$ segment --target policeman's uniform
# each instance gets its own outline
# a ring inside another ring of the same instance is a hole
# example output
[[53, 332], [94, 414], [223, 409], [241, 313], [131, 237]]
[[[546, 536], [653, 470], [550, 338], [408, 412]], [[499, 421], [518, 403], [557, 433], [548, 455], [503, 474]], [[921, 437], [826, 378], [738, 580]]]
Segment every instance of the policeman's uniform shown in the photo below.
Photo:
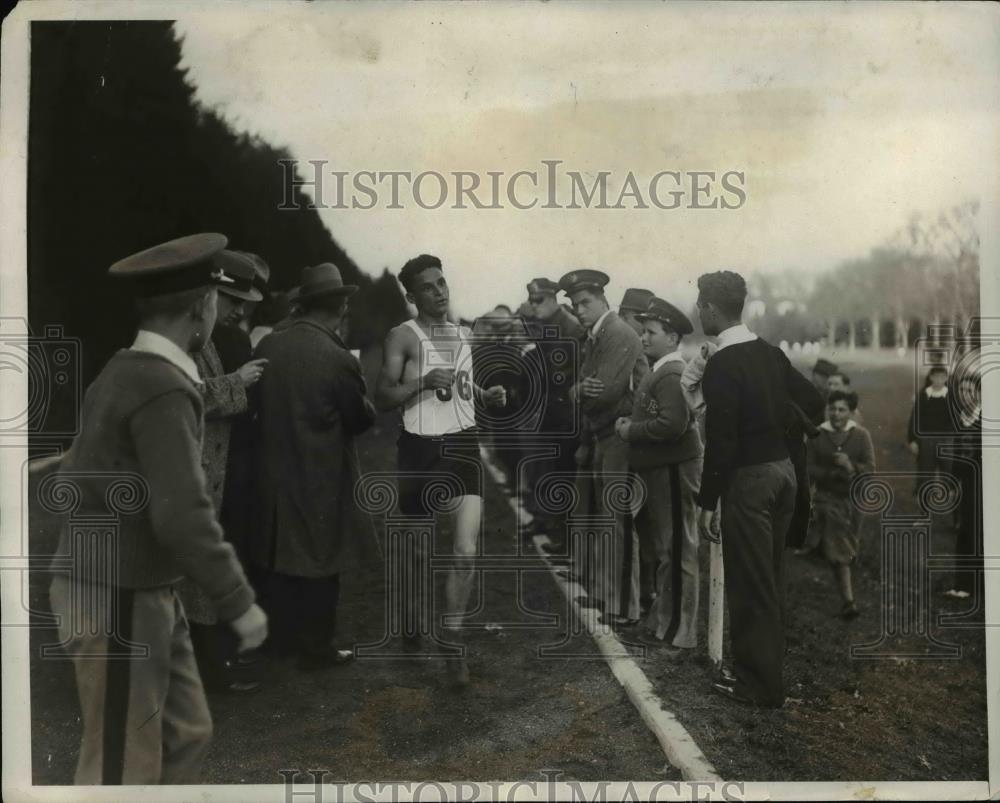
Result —
[[[65, 522], [56, 559], [71, 560], [69, 573], [57, 571], [49, 592], [63, 647], [73, 659], [81, 707], [83, 734], [75, 780], [77, 784], [196, 783], [213, 727], [194, 656], [184, 609], [173, 588], [185, 575], [201, 586], [222, 621], [232, 621], [250, 608], [255, 598], [236, 556], [217, 523], [201, 463], [203, 408], [198, 370], [184, 348], [159, 333], [140, 329], [131, 348], [116, 352], [88, 389], [82, 409], [81, 431], [61, 463], [59, 481], [75, 484], [78, 501], [73, 520], [108, 521], [108, 513], [118, 513], [116, 528], [84, 527]], [[216, 258], [227, 242], [221, 234], [203, 234], [173, 240], [122, 260], [111, 267], [111, 276], [130, 281], [137, 296], [156, 297], [227, 282]], [[204, 345], [211, 333], [204, 330], [199, 341]]]
[[[572, 475], [575, 471], [574, 454], [579, 444], [579, 416], [575, 409], [576, 403], [568, 395], [577, 374], [584, 331], [578, 321], [562, 307], [558, 306], [552, 316], [546, 319], [533, 321], [530, 330], [535, 338], [533, 354], [542, 377], [545, 397], [538, 426], [538, 435], [533, 437], [533, 442], [552, 455], [532, 460], [528, 465], [530, 490], [527, 496], [531, 512], [537, 522], [535, 531], [547, 534], [555, 548], [562, 551], [565, 534], [565, 511], [554, 502], [553, 490], [557, 475]], [[526, 285], [529, 297], [556, 296], [560, 285], [546, 278], [535, 278]]]

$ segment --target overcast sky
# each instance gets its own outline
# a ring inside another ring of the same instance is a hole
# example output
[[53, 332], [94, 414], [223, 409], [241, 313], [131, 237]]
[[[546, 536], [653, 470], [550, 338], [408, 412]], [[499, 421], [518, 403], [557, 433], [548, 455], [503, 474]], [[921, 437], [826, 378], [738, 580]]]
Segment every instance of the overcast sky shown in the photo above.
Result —
[[424, 251], [442, 256], [457, 313], [475, 317], [499, 302], [520, 303], [528, 278], [595, 266], [612, 274], [612, 304], [626, 286], [643, 286], [687, 304], [698, 273], [725, 267], [744, 271], [798, 269], [815, 272], [865, 253], [891, 236], [913, 211], [935, 212], [961, 200], [996, 192], [998, 86], [1000, 46], [995, 15], [983, 7], [941, 4], [569, 4], [383, 4], [304, 4], [264, 15], [247, 8], [178, 18], [186, 65], [200, 101], [221, 111], [236, 126], [289, 148], [296, 160], [325, 159], [329, 170], [473, 171], [486, 178], [486, 171], [542, 170], [541, 159], [561, 159], [563, 170], [611, 171], [612, 200], [629, 170], [646, 181], [658, 171], [744, 170], [746, 201], [738, 210], [660, 209], [596, 210], [422, 210], [403, 192], [404, 210], [388, 209], [388, 190], [376, 209], [321, 211], [332, 234], [365, 271], [376, 274]]

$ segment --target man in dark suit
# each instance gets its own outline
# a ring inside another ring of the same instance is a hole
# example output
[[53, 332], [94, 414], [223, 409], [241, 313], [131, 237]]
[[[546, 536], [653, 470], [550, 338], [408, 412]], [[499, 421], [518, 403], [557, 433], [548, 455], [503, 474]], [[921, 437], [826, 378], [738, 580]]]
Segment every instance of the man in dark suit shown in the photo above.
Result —
[[718, 336], [718, 349], [706, 363], [702, 384], [706, 408], [706, 446], [698, 502], [700, 507], [699, 528], [704, 538], [719, 541], [712, 515], [721, 496], [721, 524], [734, 672], [712, 685], [714, 691], [736, 701], [778, 708], [785, 702], [782, 673], [785, 646], [784, 625], [783, 557], [786, 534], [794, 512], [797, 489], [796, 474], [788, 454], [787, 423], [792, 403], [816, 424], [823, 416], [823, 399], [813, 385], [793, 367], [782, 351], [754, 335], [740, 320], [747, 292], [743, 277], [727, 270], [699, 276], [698, 311], [705, 335]]
[[333, 648], [340, 575], [360, 557], [377, 557], [378, 551], [372, 520], [355, 505], [354, 490], [360, 474], [355, 438], [370, 427], [376, 418], [359, 365], [336, 332], [347, 308], [347, 298], [358, 288], [343, 283], [338, 269], [330, 263], [304, 269], [299, 297], [303, 312], [287, 330], [268, 335], [258, 345], [257, 354], [269, 363], [260, 385], [260, 486], [257, 500], [259, 531], [251, 550], [253, 560], [267, 571], [263, 598], [274, 619], [274, 647], [297, 653], [301, 669], [318, 669], [346, 662], [353, 653]]
[[533, 533], [549, 535], [549, 550], [556, 552], [565, 552], [565, 513], [554, 513], [546, 502], [548, 493], [543, 480], [546, 476], [555, 473], [573, 474], [575, 467], [574, 454], [579, 443], [574, 402], [569, 399], [569, 390], [575, 380], [581, 340], [584, 336], [583, 326], [557, 301], [558, 284], [546, 278], [536, 278], [527, 283], [528, 301], [533, 314], [528, 331], [534, 339], [533, 350], [525, 357], [533, 357], [544, 382], [544, 396], [539, 429], [542, 434], [533, 441], [555, 451], [554, 456], [531, 462], [531, 492], [529, 496], [530, 511], [535, 518]]
[[[603, 289], [610, 278], [597, 270], [577, 270], [562, 276], [558, 285], [572, 300], [574, 314], [587, 331], [578, 383], [570, 391], [570, 398], [579, 403], [584, 425], [593, 440], [578, 449], [578, 464], [590, 466], [593, 496], [601, 510], [609, 515], [604, 498], [609, 482], [623, 481], [629, 470], [627, 445], [615, 433], [615, 423], [618, 418], [631, 415], [634, 391], [650, 370], [639, 337], [634, 330], [610, 309]], [[604, 558], [605, 549], [596, 548], [589, 562], [591, 592], [603, 606], [604, 622], [613, 626], [633, 624], [639, 620], [639, 566], [638, 543], [631, 516], [615, 512], [614, 542], [608, 550], [611, 566]]]

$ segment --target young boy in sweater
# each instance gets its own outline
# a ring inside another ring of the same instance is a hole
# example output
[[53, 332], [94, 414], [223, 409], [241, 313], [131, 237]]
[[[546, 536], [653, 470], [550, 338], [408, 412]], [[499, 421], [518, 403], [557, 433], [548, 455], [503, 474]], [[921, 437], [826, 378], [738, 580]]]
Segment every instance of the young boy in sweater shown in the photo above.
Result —
[[861, 519], [850, 498], [850, 484], [857, 475], [875, 470], [874, 451], [869, 433], [851, 419], [851, 408], [857, 404], [853, 393], [834, 389], [827, 398], [827, 420], [820, 425], [820, 435], [808, 442], [808, 467], [810, 479], [816, 489], [813, 501], [813, 514], [810, 527], [824, 557], [832, 565], [842, 599], [841, 618], [852, 619], [859, 616], [852, 589], [851, 568], [858, 554]]
[[[72, 559], [69, 573], [56, 573], [50, 591], [52, 610], [58, 617], [62, 645], [73, 660], [81, 707], [83, 734], [75, 781], [80, 785], [196, 783], [213, 729], [192, 646], [185, 614], [174, 587], [185, 576], [202, 588], [221, 621], [230, 623], [243, 650], [259, 647], [267, 634], [266, 622], [231, 545], [223, 541], [202, 468], [203, 402], [197, 387], [202, 381], [191, 355], [207, 343], [216, 318], [216, 286], [231, 281], [216, 260], [228, 241], [220, 234], [204, 234], [181, 238], [133, 255], [111, 266], [110, 275], [132, 284], [141, 325], [132, 347], [116, 353], [88, 389], [83, 403], [81, 431], [59, 466], [59, 481], [76, 485], [74, 520], [90, 519], [86, 527], [66, 521], [57, 554]], [[96, 523], [117, 513], [114, 530]]]
[[694, 331], [689, 319], [673, 305], [654, 296], [645, 313], [637, 316], [643, 327], [641, 342], [653, 368], [641, 381], [635, 395], [631, 417], [619, 417], [615, 426], [618, 436], [628, 444], [629, 464], [645, 487], [644, 501], [636, 516], [636, 529], [650, 533], [658, 561], [655, 582], [657, 595], [643, 623], [640, 639], [648, 644], [664, 648], [664, 653], [676, 657], [686, 654], [697, 645], [697, 622], [699, 587], [698, 537], [695, 498], [702, 469], [703, 444], [680, 382], [685, 366], [680, 350], [681, 337]]

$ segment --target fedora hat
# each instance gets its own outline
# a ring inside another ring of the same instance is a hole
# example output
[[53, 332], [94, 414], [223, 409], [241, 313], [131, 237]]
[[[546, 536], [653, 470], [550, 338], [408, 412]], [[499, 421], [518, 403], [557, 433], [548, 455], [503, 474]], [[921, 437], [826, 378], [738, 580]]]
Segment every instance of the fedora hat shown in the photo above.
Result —
[[304, 268], [301, 275], [301, 283], [295, 301], [300, 302], [328, 295], [350, 295], [358, 291], [358, 285], [344, 285], [339, 269], [334, 264], [326, 262], [318, 265]]
[[646, 289], [636, 288], [627, 288], [619, 307], [619, 312], [628, 311], [639, 313], [645, 313], [651, 300], [654, 296], [653, 292]]

